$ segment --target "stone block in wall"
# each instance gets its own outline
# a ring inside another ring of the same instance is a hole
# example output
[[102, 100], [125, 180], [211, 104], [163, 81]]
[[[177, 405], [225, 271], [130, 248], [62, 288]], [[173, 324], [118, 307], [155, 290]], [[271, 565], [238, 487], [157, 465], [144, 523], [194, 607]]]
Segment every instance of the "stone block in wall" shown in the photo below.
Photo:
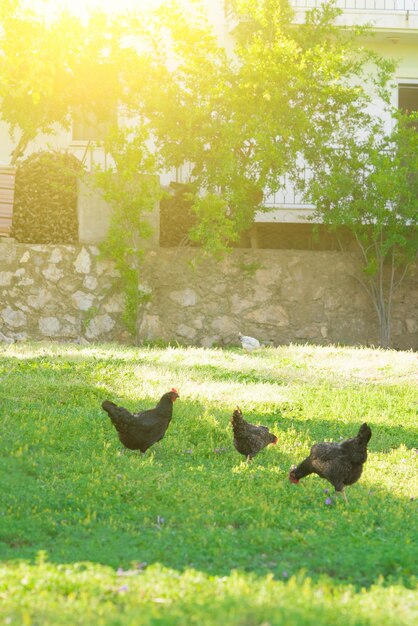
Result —
[[35, 293], [29, 293], [27, 296], [27, 302], [29, 306], [33, 309], [37, 310], [41, 310], [45, 309], [46, 305], [52, 300], [52, 295], [50, 291], [45, 288], [37, 289]]
[[6, 245], [0, 244], [0, 257], [2, 261], [2, 272], [0, 272], [0, 333], [11, 341], [28, 339], [83, 340], [111, 341], [118, 340], [125, 342], [129, 340], [122, 322], [123, 296], [116, 291], [111, 291], [113, 266], [107, 262], [108, 271], [98, 272], [97, 248], [89, 246], [54, 246], [10, 243]]
[[6, 308], [0, 311], [0, 314], [5, 324], [13, 329], [17, 328], [21, 328], [25, 326], [27, 322], [27, 318], [24, 312], [20, 310], [13, 309], [11, 306], [7, 306]]
[[0, 271], [0, 286], [7, 286], [11, 285], [14, 276], [13, 272], [7, 271]]
[[180, 290], [171, 292], [170, 297], [174, 302], [184, 307], [188, 307], [195, 306], [197, 302], [197, 296], [196, 291], [190, 288], [185, 288], [184, 290]]
[[86, 311], [92, 307], [94, 303], [94, 295], [92, 294], [81, 291], [76, 291], [71, 297], [72, 303], [78, 310], [82, 311]]
[[55, 317], [41, 317], [39, 320], [39, 327], [40, 331], [44, 336], [49, 337], [55, 337], [60, 335], [60, 331], [61, 325], [59, 320]]
[[193, 327], [182, 324], [180, 324], [176, 329], [178, 336], [183, 338], [190, 342], [194, 341], [196, 337], [197, 333], [197, 330]]
[[221, 337], [236, 338], [241, 329], [233, 317], [225, 315], [213, 320], [211, 327], [216, 334]]
[[91, 265], [92, 261], [90, 255], [84, 247], [80, 251], [75, 260], [73, 264], [74, 268], [77, 273], [85, 274], [89, 274], [91, 270]]
[[234, 293], [230, 299], [232, 308], [233, 312], [234, 310], [235, 315], [241, 315], [244, 311], [252, 309], [254, 305], [253, 300], [247, 299], [236, 293]]
[[17, 255], [17, 251], [16, 246], [13, 239], [8, 239], [0, 237], [0, 267], [13, 263]]
[[279, 327], [284, 327], [289, 325], [289, 317], [286, 311], [281, 305], [277, 304], [276, 305], [272, 304], [267, 306], [261, 306], [255, 310], [246, 314], [245, 318], [250, 320], [259, 324], [266, 324]]
[[151, 314], [151, 315], [145, 312], [139, 325], [138, 331], [141, 338], [147, 340], [164, 339], [164, 330], [162, 326], [158, 315]]
[[418, 320], [416, 319], [406, 319], [405, 321], [407, 332], [412, 334], [413, 333], [417, 333], [418, 331]]
[[115, 326], [115, 322], [112, 317], [107, 314], [97, 315], [91, 319], [87, 326], [85, 335], [87, 339], [97, 339], [102, 336], [110, 332]]
[[55, 283], [59, 281], [63, 276], [63, 270], [56, 267], [56, 265], [49, 264], [46, 268], [42, 270], [42, 273], [47, 280]]

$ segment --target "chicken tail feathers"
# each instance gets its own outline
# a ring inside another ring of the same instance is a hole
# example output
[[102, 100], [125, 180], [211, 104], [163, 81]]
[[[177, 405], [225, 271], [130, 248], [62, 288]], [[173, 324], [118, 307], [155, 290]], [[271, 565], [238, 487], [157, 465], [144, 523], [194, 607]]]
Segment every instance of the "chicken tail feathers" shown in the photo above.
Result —
[[360, 428], [357, 437], [360, 445], [367, 446], [368, 442], [369, 442], [372, 435], [372, 433], [371, 428], [366, 424], [368, 423], [363, 423]]
[[120, 426], [123, 428], [127, 425], [135, 421], [134, 417], [128, 410], [123, 407], [120, 407], [110, 401], [107, 400], [102, 403], [102, 407], [108, 414], [112, 422], [119, 431]]

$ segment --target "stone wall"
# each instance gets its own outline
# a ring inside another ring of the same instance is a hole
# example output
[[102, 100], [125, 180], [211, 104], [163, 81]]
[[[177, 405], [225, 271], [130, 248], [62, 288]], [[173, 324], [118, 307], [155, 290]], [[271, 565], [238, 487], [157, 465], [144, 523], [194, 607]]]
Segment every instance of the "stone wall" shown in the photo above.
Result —
[[121, 321], [123, 298], [112, 290], [117, 274], [111, 264], [98, 258], [98, 249], [93, 246], [65, 246], [16, 244], [11, 240], [2, 239], [0, 243], [0, 340], [53, 339], [80, 341], [96, 341], [125, 340], [127, 336]]
[[[236, 344], [238, 332], [254, 336], [263, 341], [275, 344], [286, 344], [291, 342], [336, 343], [355, 345], [379, 345], [379, 331], [373, 307], [366, 293], [355, 277], [355, 257], [350, 259], [338, 252], [319, 252], [287, 250], [235, 250], [219, 264], [207, 260], [192, 267], [194, 251], [185, 249], [163, 249], [148, 254], [146, 274], [148, 287], [153, 290], [153, 298], [144, 310], [139, 330], [140, 338], [152, 340], [159, 338], [206, 346]], [[393, 346], [402, 349], [418, 349], [418, 273], [414, 267], [415, 273], [403, 285], [396, 294], [393, 310]]]
[[[163, 340], [204, 346], [237, 344], [238, 331], [278, 344], [294, 342], [337, 343], [356, 345], [378, 344], [379, 333], [375, 315], [368, 297], [354, 276], [354, 258], [349, 260], [338, 252], [317, 252], [285, 250], [235, 250], [220, 263], [207, 260], [194, 264], [195, 251], [186, 249], [158, 249], [146, 251], [142, 288], [152, 292], [152, 299], [140, 312], [139, 335], [140, 340]], [[51, 339], [74, 341], [131, 341], [122, 323], [123, 297], [117, 290], [118, 276], [111, 263], [100, 259], [97, 247], [88, 245], [70, 246], [26, 245], [3, 239], [0, 243], [0, 340]], [[414, 273], [396, 294], [393, 311], [393, 345], [401, 349], [418, 349], [418, 271]]]

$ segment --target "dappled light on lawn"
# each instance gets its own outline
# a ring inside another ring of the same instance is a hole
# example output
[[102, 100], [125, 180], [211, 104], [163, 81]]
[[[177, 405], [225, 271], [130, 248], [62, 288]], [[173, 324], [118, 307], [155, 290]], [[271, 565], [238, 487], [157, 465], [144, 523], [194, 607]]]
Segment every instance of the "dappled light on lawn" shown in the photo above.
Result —
[[[0, 623], [54, 626], [117, 624], [121, 626], [195, 623], [231, 626], [264, 623], [291, 626], [343, 625], [356, 626], [412, 626], [415, 620], [413, 602], [416, 577], [417, 491], [415, 477], [418, 463], [416, 422], [418, 391], [413, 375], [416, 357], [412, 352], [309, 346], [283, 346], [245, 353], [240, 346], [228, 349], [103, 345], [86, 346], [41, 342], [0, 346], [0, 426], [2, 434], [0, 465], [3, 481], [0, 523]], [[349, 505], [337, 498], [330, 484], [313, 475], [294, 485], [287, 480], [290, 467], [303, 461], [316, 441], [339, 441], [353, 436], [365, 420], [373, 431], [361, 479], [348, 490]], [[155, 407], [156, 398], [175, 385], [179, 393], [169, 428], [162, 439], [143, 454], [124, 450], [101, 404], [106, 398], [136, 413]], [[230, 417], [237, 404], [252, 423], [265, 425], [278, 439], [276, 445], [264, 447], [249, 464], [234, 448]]]
[[[278, 581], [269, 576], [258, 576], [241, 572], [234, 572], [226, 576], [210, 576], [203, 572], [190, 568], [183, 572], [157, 564], [133, 563], [130, 567], [114, 569], [87, 563], [81, 564], [64, 563], [59, 565], [47, 561], [44, 554], [40, 554], [35, 565], [22, 564], [0, 564], [0, 592], [2, 596], [1, 616], [5, 616], [4, 624], [71, 624], [166, 625], [181, 626], [194, 623], [206, 626], [241, 625], [333, 626], [337, 624], [355, 626], [405, 626], [414, 624], [414, 592], [397, 583], [388, 587], [381, 581], [359, 594], [352, 585], [338, 584], [326, 577], [317, 582], [301, 575], [290, 576], [286, 570], [281, 571]], [[16, 603], [11, 603], [12, 593]]]

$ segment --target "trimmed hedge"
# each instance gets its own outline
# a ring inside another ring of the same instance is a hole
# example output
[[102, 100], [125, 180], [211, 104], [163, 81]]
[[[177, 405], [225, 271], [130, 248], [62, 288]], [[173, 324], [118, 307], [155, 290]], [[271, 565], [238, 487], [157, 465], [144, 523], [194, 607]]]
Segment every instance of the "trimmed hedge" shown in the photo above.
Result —
[[77, 196], [77, 179], [82, 170], [82, 163], [74, 156], [65, 152], [53, 152], [41, 151], [31, 155], [17, 167], [15, 189], [15, 197], [12, 228], [12, 236], [19, 242], [25, 243], [58, 244], [77, 243], [78, 239]]

